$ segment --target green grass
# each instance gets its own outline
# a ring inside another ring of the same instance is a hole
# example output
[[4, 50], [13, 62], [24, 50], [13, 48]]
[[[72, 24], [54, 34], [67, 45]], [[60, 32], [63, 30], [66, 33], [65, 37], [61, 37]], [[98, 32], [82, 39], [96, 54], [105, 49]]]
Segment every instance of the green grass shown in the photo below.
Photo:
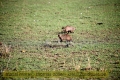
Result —
[[[111, 71], [110, 76], [106, 79], [116, 79], [118, 78], [120, 74], [115, 71], [119, 71], [120, 57], [119, 52], [120, 54], [120, 2], [117, 0], [61, 0], [4, 0], [0, 0], [0, 42], [7, 45], [11, 45], [11, 51], [9, 52], [10, 56], [9, 57], [5, 57], [1, 56], [0, 63], [0, 70], [8, 69], [9, 70], [75, 70], [75, 66], [80, 66], [80, 70], [81, 69], [87, 68], [88, 64], [88, 56], [90, 59], [90, 64], [93, 70], [95, 70], [103, 68], [107, 70]], [[59, 41], [58, 34], [60, 31], [61, 33], [61, 28], [66, 25], [70, 25], [75, 27], [76, 28], [75, 32], [70, 34], [72, 36], [74, 45], [67, 48], [63, 46], [58, 46], [61, 44], [65, 45], [66, 43], [64, 42], [60, 44], [56, 42]], [[44, 45], [52, 45], [53, 48], [46, 46]], [[103, 23], [101, 25], [97, 24], [99, 23]], [[4, 52], [5, 51], [0, 51], [0, 53]], [[116, 65], [115, 62], [119, 62]]]

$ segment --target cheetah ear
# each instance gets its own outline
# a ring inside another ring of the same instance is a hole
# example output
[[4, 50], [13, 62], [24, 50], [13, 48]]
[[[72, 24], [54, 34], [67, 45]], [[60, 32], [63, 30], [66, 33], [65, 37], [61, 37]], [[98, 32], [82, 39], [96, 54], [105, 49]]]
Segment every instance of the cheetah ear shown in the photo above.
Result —
[[64, 27], [61, 28], [64, 29]]

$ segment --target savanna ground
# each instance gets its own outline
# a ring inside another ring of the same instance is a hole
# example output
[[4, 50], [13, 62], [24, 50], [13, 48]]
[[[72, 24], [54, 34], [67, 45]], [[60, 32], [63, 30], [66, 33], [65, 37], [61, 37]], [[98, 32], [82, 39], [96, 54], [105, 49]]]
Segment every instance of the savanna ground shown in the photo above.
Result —
[[[106, 70], [109, 71], [109, 75], [106, 79], [112, 79], [116, 80], [120, 78], [120, 41], [120, 0], [0, 0], [0, 41], [2, 44], [0, 48], [0, 71], [7, 70], [44, 70], [42, 71], [48, 70], [52, 71], [53, 70], [86, 70], [88, 67], [92, 70], [97, 70], [102, 71]], [[57, 34], [61, 32], [61, 28], [66, 25], [70, 25], [76, 28], [75, 32], [70, 34], [73, 39], [73, 46], [71, 45], [68, 47], [65, 46], [66, 42], [58, 43], [59, 40]], [[25, 80], [24, 78], [19, 80]], [[13, 79], [8, 79], [9, 80], [15, 80]], [[73, 80], [75, 79], [70, 79]]]

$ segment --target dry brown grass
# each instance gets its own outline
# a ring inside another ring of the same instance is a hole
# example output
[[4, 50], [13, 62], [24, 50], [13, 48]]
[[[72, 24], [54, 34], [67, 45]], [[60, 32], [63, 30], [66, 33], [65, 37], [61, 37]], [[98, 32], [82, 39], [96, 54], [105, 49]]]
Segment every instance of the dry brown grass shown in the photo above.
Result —
[[1, 44], [0, 47], [0, 56], [3, 57], [9, 57], [10, 56], [11, 46], [12, 45]]

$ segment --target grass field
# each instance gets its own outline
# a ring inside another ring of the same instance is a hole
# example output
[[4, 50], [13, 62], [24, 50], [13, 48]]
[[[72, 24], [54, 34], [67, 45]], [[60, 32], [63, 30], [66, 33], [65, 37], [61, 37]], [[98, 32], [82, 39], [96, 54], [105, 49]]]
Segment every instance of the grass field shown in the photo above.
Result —
[[[0, 0], [0, 41], [3, 45], [0, 45], [0, 71], [7, 70], [44, 70], [42, 71], [49, 70], [51, 71], [56, 70], [85, 70], [89, 68], [96, 71], [97, 70], [102, 71], [109, 70], [109, 77], [103, 80], [118, 80], [120, 73], [120, 17], [120, 0]], [[59, 43], [58, 33], [61, 32], [61, 28], [66, 25], [70, 25], [75, 27], [76, 29], [74, 33], [70, 33], [73, 39], [72, 45], [66, 48], [66, 42]], [[13, 79], [4, 78], [10, 80], [15, 80]], [[24, 78], [19, 80], [25, 80]], [[69, 80], [75, 80], [74, 78]], [[33, 79], [36, 80], [41, 80], [39, 79]]]

